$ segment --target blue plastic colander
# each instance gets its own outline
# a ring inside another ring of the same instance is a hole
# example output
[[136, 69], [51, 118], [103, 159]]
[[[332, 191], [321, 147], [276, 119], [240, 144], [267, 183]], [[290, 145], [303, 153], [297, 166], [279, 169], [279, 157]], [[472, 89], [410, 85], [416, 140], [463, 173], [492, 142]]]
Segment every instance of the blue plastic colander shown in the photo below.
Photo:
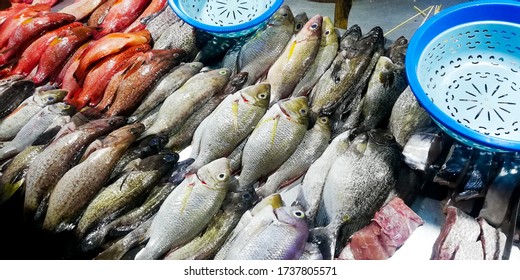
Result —
[[454, 6], [441, 12], [433, 17], [418, 29], [410, 41], [406, 58], [406, 67], [408, 79], [412, 90], [420, 103], [442, 129], [459, 141], [477, 148], [492, 151], [520, 151], [520, 1], [474, 1]]
[[201, 29], [216, 36], [225, 37], [238, 37], [249, 34], [263, 25], [276, 11], [282, 4], [284, 0], [257, 0], [253, 1], [239, 0], [168, 0], [169, 4], [176, 14], [183, 20], [196, 28]]

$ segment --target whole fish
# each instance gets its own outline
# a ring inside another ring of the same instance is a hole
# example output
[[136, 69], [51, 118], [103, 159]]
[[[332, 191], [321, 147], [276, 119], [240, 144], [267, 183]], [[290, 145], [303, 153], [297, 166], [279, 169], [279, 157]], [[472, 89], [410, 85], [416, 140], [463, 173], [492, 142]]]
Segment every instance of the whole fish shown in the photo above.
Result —
[[121, 32], [134, 22], [150, 3], [150, 0], [117, 0], [110, 8], [110, 9], [99, 26], [100, 30], [95, 36], [95, 39], [99, 39], [108, 34], [116, 32]]
[[240, 72], [231, 77], [224, 90], [211, 97], [211, 99], [189, 117], [184, 124], [180, 127], [178, 131], [173, 134], [170, 134], [170, 138], [166, 146], [167, 148], [178, 151], [181, 151], [189, 146], [198, 127], [215, 109], [227, 96], [233, 94], [238, 91], [241, 90], [247, 79], [248, 74], [244, 72]]
[[241, 189], [228, 193], [222, 205], [222, 209], [217, 213], [209, 223], [207, 228], [202, 235], [197, 237], [185, 245], [175, 250], [170, 251], [164, 258], [168, 260], [179, 259], [183, 260], [194, 259], [211, 259], [219, 250], [238, 223], [241, 217], [246, 211], [252, 207], [255, 199], [254, 190], [251, 186], [249, 188]]
[[157, 83], [158, 79], [170, 70], [186, 59], [186, 51], [179, 49], [172, 49], [170, 50], [152, 50], [144, 54], [144, 60], [141, 65], [137, 62], [133, 64], [125, 74], [123, 80], [120, 84], [115, 94], [115, 98], [110, 107], [103, 115], [110, 117], [117, 115], [130, 116], [149, 90]]
[[103, 226], [111, 222], [129, 210], [135, 205], [146, 198], [146, 196], [165, 173], [172, 169], [178, 159], [178, 155], [171, 153], [166, 153], [158, 155], [154, 155], [144, 159], [139, 163], [136, 169], [122, 176], [115, 182], [102, 189], [92, 201], [87, 206], [78, 223], [76, 230], [76, 236], [81, 240], [81, 247], [83, 251], [87, 251], [101, 245], [100, 236], [105, 236], [107, 232], [106, 230], [99, 231]]
[[46, 107], [35, 115], [22, 127], [13, 140], [6, 144], [0, 151], [0, 160], [5, 159], [17, 154], [29, 146], [60, 116], [68, 116], [72, 114], [74, 110], [72, 106], [61, 103], [52, 104]]
[[[221, 157], [227, 157], [239, 144], [243, 140], [251, 133], [257, 124], [267, 111], [270, 94], [270, 85], [265, 83], [261, 83], [243, 89], [229, 96], [216, 108], [214, 112], [199, 125], [195, 134], [200, 136], [193, 138], [200, 144], [192, 144], [192, 156], [196, 160], [189, 169], [196, 170], [214, 160]], [[195, 145], [199, 150], [195, 150]]]
[[74, 22], [69, 24], [52, 31], [49, 31], [29, 45], [23, 52], [15, 68], [11, 72], [12, 75], [19, 75], [28, 76], [38, 64], [42, 55], [47, 48], [56, 38], [64, 35], [65, 31], [69, 30], [73, 28], [82, 26], [81, 22]]
[[[266, 211], [266, 214], [260, 213], [252, 218], [250, 222], [236, 238], [226, 255], [224, 259], [233, 260], [296, 260], [300, 258], [304, 251], [308, 235], [308, 228], [304, 212], [300, 207], [283, 207], [273, 210], [268, 206], [261, 211]], [[263, 216], [270, 217], [261, 219]]]
[[51, 143], [37, 158], [33, 164], [31, 164], [27, 172], [26, 181], [26, 187], [24, 205], [24, 210], [28, 216], [34, 216], [35, 212], [42, 201], [53, 189], [56, 184], [66, 172], [78, 162], [83, 152], [88, 145], [97, 138], [119, 127], [125, 123], [123, 117], [115, 117], [110, 119], [104, 119], [92, 121], [79, 127], [74, 131], [63, 135]]
[[123, 127], [110, 133], [105, 139], [90, 144], [95, 146], [94, 150], [83, 155], [83, 161], [79, 164], [68, 171], [63, 176], [57, 183], [50, 196], [47, 212], [43, 224], [43, 229], [47, 231], [55, 231], [59, 232], [65, 230], [70, 229], [84, 209], [100, 190], [110, 174], [113, 167], [120, 158], [131, 143], [143, 132], [144, 128], [141, 124], [131, 124]]
[[207, 225], [209, 221], [218, 211], [226, 195], [230, 181], [230, 173], [229, 160], [222, 158], [214, 161], [198, 170], [198, 172], [189, 176], [178, 186], [172, 191], [159, 210], [150, 228], [149, 233], [150, 239], [144, 248], [136, 255], [135, 259], [139, 260], [146, 259], [157, 259], [172, 248], [185, 244], [198, 235]]
[[132, 231], [125, 236], [114, 243], [109, 247], [93, 259], [98, 260], [117, 260], [122, 259], [127, 252], [135, 246], [142, 242], [146, 241], [147, 237], [147, 233], [153, 220], [153, 216], [138, 226]]
[[25, 180], [25, 176], [28, 168], [32, 163], [37, 156], [43, 151], [44, 147], [42, 144], [38, 146], [30, 146], [21, 152], [16, 156], [14, 158], [0, 178], [0, 204], [1, 204], [8, 200], [23, 184]]
[[11, 1], [11, 6], [6, 9], [0, 11], [0, 27], [6, 20], [11, 19], [21, 11], [31, 6], [25, 4], [23, 4], [21, 0], [20, 3], [16, 3], [16, 1]]
[[20, 24], [9, 37], [8, 41], [4, 48], [0, 52], [0, 66], [7, 64], [12, 59], [16, 57], [31, 43], [44, 33], [49, 30], [57, 28], [72, 22], [75, 20], [74, 16], [60, 13], [44, 13], [32, 18], [28, 19]]
[[31, 95], [32, 95], [35, 89], [35, 86], [33, 82], [29, 80], [24, 80], [22, 76], [15, 76], [10, 79], [4, 81], [3, 85], [0, 86], [0, 119], [2, 119], [8, 115], [12, 112], [26, 99]]
[[112, 33], [102, 38], [97, 40], [91, 45], [85, 51], [81, 56], [79, 64], [74, 74], [74, 77], [81, 87], [89, 69], [96, 63], [96, 62], [109, 55], [118, 53], [126, 48], [143, 44], [148, 43], [151, 39], [148, 31], [145, 30], [132, 33]]
[[94, 10], [89, 17], [88, 21], [87, 22], [87, 26], [95, 27], [99, 27], [103, 22], [111, 8], [115, 3], [118, 0], [105, 0], [104, 3], [103, 3], [96, 8]]
[[123, 236], [134, 230], [143, 223], [155, 214], [175, 187], [172, 183], [167, 183], [158, 186], [153, 189], [143, 203], [143, 204], [123, 215], [107, 225], [109, 236], [116, 237]]
[[362, 138], [361, 144], [366, 139], [366, 145], [351, 145], [346, 153], [338, 157], [333, 164], [326, 179], [318, 212], [316, 218], [316, 225], [323, 227], [313, 229], [313, 238], [321, 241], [320, 246], [324, 259], [330, 259], [335, 256], [337, 238], [344, 239], [368, 224], [375, 213], [382, 206], [391, 190], [395, 184], [400, 166], [400, 154], [394, 139], [392, 135], [376, 130], [367, 132], [368, 137], [362, 134], [358, 136]]
[[314, 86], [325, 72], [329, 68], [337, 53], [339, 44], [337, 35], [330, 17], [323, 17], [322, 31], [320, 45], [318, 51], [314, 60], [303, 78], [302, 78], [294, 89], [293, 96], [307, 96]]
[[115, 166], [110, 177], [111, 179], [119, 177], [123, 172], [128, 163], [136, 159], [144, 158], [159, 153], [165, 146], [168, 140], [167, 136], [162, 134], [152, 135], [143, 139], [137, 143], [135, 143], [128, 149]]
[[294, 16], [294, 23], [295, 21], [294, 28], [294, 33], [295, 35], [299, 33], [300, 29], [301, 31], [302, 29], [309, 19], [306, 13], [304, 12], [300, 13], [298, 13], [298, 14]]
[[290, 41], [285, 50], [269, 69], [266, 82], [270, 83], [272, 87], [271, 105], [282, 99], [289, 97], [292, 93], [295, 87], [313, 62], [317, 54], [320, 45], [321, 35], [322, 16], [316, 15], [309, 20], [298, 34]]
[[56, 37], [49, 45], [42, 54], [38, 66], [36, 73], [32, 78], [35, 84], [42, 84], [50, 78], [50, 76], [63, 66], [71, 54], [77, 50], [77, 49], [91, 38], [93, 31], [92, 27], [80, 26], [64, 31], [64, 34]]
[[409, 86], [407, 87], [398, 98], [392, 109], [388, 126], [389, 131], [396, 137], [396, 141], [400, 147], [404, 147], [408, 141], [410, 137], [416, 130], [429, 126], [432, 122], [429, 114], [420, 106]]
[[11, 14], [6, 17], [2, 25], [0, 25], [0, 49], [3, 49], [8, 43], [16, 29], [20, 27], [23, 22], [29, 23], [33, 21], [33, 19], [39, 15], [43, 15], [50, 12], [50, 6], [46, 5], [36, 5], [32, 6], [24, 6], [11, 10]]
[[282, 101], [272, 106], [262, 119], [258, 123], [244, 147], [242, 158], [242, 170], [239, 178], [240, 186], [253, 184], [279, 167], [292, 155], [302, 140], [307, 130], [309, 109], [306, 97], [298, 97], [293, 99]]
[[315, 160], [321, 156], [321, 155], [327, 147], [331, 137], [330, 122], [328, 117], [320, 117], [312, 129], [307, 131], [302, 141], [298, 146], [294, 153], [271, 175], [267, 179], [266, 183], [257, 190], [257, 194], [261, 197], [265, 197], [274, 193], [279, 189], [291, 183], [304, 174]]
[[144, 99], [129, 119], [131, 122], [140, 120], [149, 112], [165, 100], [169, 96], [183, 85], [188, 80], [196, 74], [202, 69], [203, 65], [200, 62], [184, 63], [175, 68], [169, 73], [162, 77], [161, 79], [155, 87]]
[[190, 58], [194, 58], [198, 51], [196, 44], [195, 33], [195, 28], [181, 20], [174, 23], [167, 29], [161, 34], [160, 38], [154, 41], [153, 49], [174, 49], [176, 48], [185, 50], [188, 54]]
[[261, 76], [265, 74], [272, 65], [282, 53], [293, 35], [294, 27], [294, 17], [288, 5], [283, 5], [269, 20], [266, 29], [258, 33], [245, 44], [241, 49], [238, 61], [238, 71], [245, 72], [249, 72], [248, 85], [256, 82]]
[[5, 141], [12, 140], [16, 135], [29, 120], [46, 106], [63, 100], [67, 92], [62, 90], [36, 90], [35, 94], [23, 101], [17, 109], [7, 116], [0, 120], [0, 141]]
[[64, 8], [59, 11], [60, 13], [64, 13], [73, 15], [76, 19], [78, 21], [80, 21], [84, 19], [94, 12], [99, 6], [103, 4], [107, 0], [78, 0], [73, 3], [64, 7]]
[[384, 39], [381, 27], [376, 27], [353, 44], [350, 50], [342, 51], [334, 61], [330, 68], [324, 73], [315, 86], [310, 95], [311, 112], [311, 116], [315, 117], [321, 114], [328, 115], [334, 113], [337, 108], [343, 104], [349, 104], [357, 95], [361, 93], [372, 70], [383, 50]]
[[168, 5], [162, 9], [158, 15], [152, 17], [152, 16], [143, 19], [144, 25], [145, 23], [146, 28], [150, 33], [153, 41], [157, 41], [161, 35], [168, 27], [173, 25], [176, 22], [180, 20], [173, 10]]
[[152, 126], [144, 132], [143, 136], [166, 132], [173, 133], [178, 130], [181, 124], [199, 108], [213, 96], [224, 88], [228, 81], [230, 76], [230, 71], [227, 69], [219, 69], [197, 74], [187, 81], [183, 86], [173, 93], [164, 101]]
[[146, 26], [142, 23], [142, 20], [148, 17], [153, 15], [157, 15], [162, 9], [166, 7], [169, 8], [167, 4], [167, 0], [151, 0], [150, 4], [147, 7], [139, 16], [136, 20], [125, 29], [124, 32], [132, 32], [139, 31], [145, 29]]
[[194, 60], [195, 61], [201, 62], [207, 65], [211, 65], [212, 63], [219, 62], [222, 55], [224, 55], [238, 40], [237, 38], [229, 37], [219, 37], [210, 35], [206, 33], [198, 32], [196, 30], [195, 39], [197, 44], [197, 34], [206, 34], [210, 37], [208, 41], [201, 47]]
[[119, 53], [111, 55], [96, 63], [96, 64], [86, 77], [80, 92], [72, 98], [69, 98], [69, 103], [74, 104], [75, 107], [82, 108], [88, 104], [90, 106], [96, 106], [101, 100], [113, 76], [129, 66], [134, 56], [148, 51], [152, 48], [147, 44], [143, 44], [141, 45], [133, 46]]

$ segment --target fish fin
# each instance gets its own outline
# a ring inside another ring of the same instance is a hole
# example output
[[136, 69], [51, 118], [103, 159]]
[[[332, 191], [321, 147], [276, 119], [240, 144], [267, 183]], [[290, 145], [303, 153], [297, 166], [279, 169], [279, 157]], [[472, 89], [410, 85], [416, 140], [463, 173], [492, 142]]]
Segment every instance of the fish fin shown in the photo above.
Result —
[[336, 238], [334, 232], [328, 227], [317, 227], [319, 228], [314, 228], [310, 230], [309, 238], [308, 241], [317, 245], [319, 249], [323, 256], [323, 260], [333, 260], [334, 256], [336, 244]]
[[231, 105], [233, 118], [234, 120], [234, 127], [237, 132], [238, 128], [238, 106], [239, 100], [233, 100], [232, 104]]
[[99, 140], [96, 140], [89, 145], [85, 151], [81, 159], [80, 158], [80, 162], [82, 162], [88, 158], [88, 156], [89, 156], [97, 150], [103, 147], [103, 145], [102, 141], [98, 139]]
[[286, 59], [290, 60], [293, 54], [298, 42], [296, 41], [298, 40], [293, 40], [289, 48], [288, 58]]
[[25, 178], [23, 178], [11, 184], [5, 184], [2, 188], [2, 192], [0, 195], [0, 205], [4, 203], [11, 198], [14, 193], [22, 186], [25, 180]]
[[275, 144], [274, 143], [275, 138], [278, 125], [280, 116], [278, 114], [274, 119], [274, 123], [273, 128], [271, 132], [271, 144]]

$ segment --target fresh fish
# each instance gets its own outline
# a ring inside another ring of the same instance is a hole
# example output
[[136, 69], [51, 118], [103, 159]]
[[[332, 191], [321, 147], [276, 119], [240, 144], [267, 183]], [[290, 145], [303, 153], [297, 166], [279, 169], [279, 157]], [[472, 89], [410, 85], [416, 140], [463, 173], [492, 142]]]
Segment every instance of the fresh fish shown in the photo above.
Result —
[[29, 7], [31, 7], [27, 4], [23, 4], [21, 0], [18, 4], [16, 1], [11, 1], [11, 6], [6, 9], [0, 11], [0, 27], [6, 20], [11, 19], [21, 11]]
[[395, 138], [400, 147], [404, 147], [413, 133], [418, 130], [425, 127], [430, 126], [432, 121], [429, 115], [420, 105], [417, 101], [409, 86], [407, 87], [398, 98], [392, 109], [389, 122], [388, 128]]
[[78, 162], [83, 152], [88, 145], [97, 138], [124, 124], [124, 119], [121, 117], [115, 117], [110, 119], [95, 120], [79, 127], [77, 130], [64, 135], [53, 142], [39, 155], [33, 164], [31, 164], [27, 172], [26, 181], [26, 187], [24, 205], [24, 210], [29, 217], [32, 218], [43, 199], [51, 192], [56, 184], [66, 172]]
[[144, 54], [144, 61], [141, 63], [137, 62], [133, 64], [125, 74], [124, 79], [120, 84], [115, 94], [114, 100], [104, 115], [109, 117], [117, 115], [130, 116], [149, 90], [157, 83], [158, 79], [170, 70], [185, 60], [186, 56], [186, 51], [179, 49], [172, 49], [170, 50], [153, 50]]
[[102, 38], [95, 41], [81, 56], [79, 64], [74, 74], [74, 77], [81, 87], [89, 69], [93, 67], [96, 62], [109, 55], [118, 53], [126, 48], [144, 44], [150, 42], [150, 35], [148, 31], [144, 30], [139, 32], [129, 33], [112, 33]]
[[[219, 62], [222, 55], [224, 55], [238, 40], [237, 38], [225, 37], [218, 37], [210, 35], [211, 39], [203, 46], [197, 54], [194, 60], [195, 61], [201, 62], [206, 65], [209, 65], [215, 62]], [[179, 22], [176, 23], [179, 24]]]
[[288, 5], [283, 5], [269, 20], [266, 29], [258, 33], [245, 44], [241, 49], [238, 61], [238, 71], [245, 72], [249, 72], [248, 85], [256, 82], [261, 76], [265, 74], [272, 65], [282, 53], [293, 35], [294, 27], [294, 17]]
[[318, 159], [328, 146], [331, 137], [330, 122], [328, 117], [320, 117], [312, 129], [307, 131], [302, 141], [298, 146], [294, 153], [267, 179], [266, 183], [257, 190], [257, 194], [261, 197], [265, 197], [277, 191], [278, 189], [288, 185], [301, 176], [307, 171], [314, 161]]
[[230, 76], [230, 71], [227, 69], [219, 69], [197, 74], [187, 81], [183, 86], [173, 93], [165, 100], [160, 109], [156, 119], [151, 127], [145, 131], [144, 136], [165, 132], [173, 133], [179, 129], [181, 124], [199, 108], [213, 96], [224, 88], [228, 81]]
[[47, 212], [43, 224], [43, 229], [47, 231], [54, 231], [58, 232], [69, 229], [74, 226], [76, 219], [80, 216], [84, 209], [100, 190], [110, 174], [113, 167], [120, 158], [131, 143], [144, 131], [144, 127], [140, 124], [131, 124], [123, 127], [111, 133], [103, 140], [94, 142], [89, 148], [92, 148], [83, 157], [81, 163], [69, 170], [63, 176], [58, 182], [50, 195]]
[[159, 153], [165, 146], [168, 140], [167, 136], [162, 134], [152, 135], [145, 138], [131, 146], [125, 153], [117, 163], [114, 168], [110, 177], [110, 179], [116, 178], [120, 176], [123, 172], [128, 163], [136, 159], [140, 159], [148, 157]]
[[125, 236], [114, 243], [109, 247], [93, 259], [98, 260], [118, 260], [123, 258], [127, 252], [136, 246], [147, 240], [147, 233], [152, 223], [154, 216], [145, 221]]
[[22, 127], [13, 140], [6, 144], [0, 151], [0, 160], [8, 158], [17, 154], [29, 146], [60, 116], [67, 116], [73, 114], [74, 108], [63, 103], [56, 103], [46, 107], [35, 115]]
[[250, 188], [241, 189], [228, 193], [222, 205], [222, 209], [217, 213], [209, 223], [207, 228], [203, 234], [197, 237], [185, 245], [177, 249], [172, 250], [166, 255], [165, 259], [169, 260], [178, 259], [182, 260], [195, 259], [211, 259], [219, 250], [238, 223], [241, 217], [246, 211], [252, 207], [255, 199], [254, 190], [251, 186]]
[[[240, 38], [226, 53], [226, 54], [222, 60], [222, 67], [225, 68], [230, 69], [231, 72], [233, 76], [234, 75], [238, 72], [238, 58], [241, 50], [245, 43], [253, 37], [257, 33], [252, 33], [252, 34], [241, 37]], [[247, 72], [243, 72], [241, 73], [245, 73]]]
[[89, 41], [89, 42], [80, 47], [69, 59], [64, 66], [62, 70], [56, 77], [51, 77], [51, 83], [59, 87], [64, 90], [68, 90], [68, 96], [64, 99], [66, 103], [67, 100], [72, 98], [81, 90], [81, 86], [77, 82], [73, 75], [77, 69], [81, 60], [83, 53], [96, 41]]
[[109, 236], [116, 237], [123, 236], [134, 230], [153, 216], [158, 211], [162, 204], [166, 199], [175, 187], [173, 184], [167, 183], [156, 187], [152, 190], [142, 205], [128, 212], [107, 225]]
[[242, 158], [242, 170], [239, 178], [240, 186], [244, 186], [253, 184], [279, 167], [291, 156], [303, 139], [308, 127], [308, 118], [309, 110], [306, 97], [299, 97], [280, 102], [271, 107], [255, 128], [244, 147]]
[[340, 46], [340, 51], [346, 50], [349, 51], [353, 51], [352, 47], [353, 47], [355, 42], [359, 40], [362, 36], [362, 31], [360, 27], [356, 24], [353, 24], [349, 29], [344, 32], [340, 39], [340, 43], [339, 48]]
[[227, 157], [253, 130], [257, 124], [267, 111], [270, 94], [270, 85], [265, 83], [261, 83], [243, 89], [227, 97], [222, 102], [211, 115], [202, 122], [195, 133], [194, 142], [198, 141], [198, 144], [192, 143], [192, 154], [191, 158], [195, 158], [195, 161], [189, 169], [196, 170], [218, 158], [223, 157]]
[[9, 37], [6, 45], [0, 52], [0, 66], [4, 66], [12, 59], [16, 57], [31, 43], [45, 32], [62, 26], [70, 23], [75, 20], [74, 16], [60, 13], [44, 13], [26, 20], [19, 24], [19, 25]]
[[81, 240], [81, 247], [84, 252], [95, 248], [101, 245], [103, 240], [107, 233], [107, 230], [103, 230], [103, 226], [111, 222], [129, 210], [135, 205], [146, 198], [146, 196], [166, 172], [173, 168], [179, 158], [178, 154], [168, 153], [153, 155], [144, 159], [140, 162], [134, 170], [124, 175], [112, 184], [102, 189], [92, 201], [88, 205], [85, 211], [79, 221], [76, 230], [76, 235]]
[[310, 95], [311, 115], [315, 117], [321, 114], [329, 115], [335, 112], [338, 107], [343, 104], [349, 104], [357, 95], [361, 93], [366, 84], [366, 82], [383, 50], [384, 39], [381, 27], [376, 27], [353, 44], [350, 50], [342, 51], [336, 58], [331, 66], [322, 76], [315, 86]]
[[216, 260], [222, 260], [228, 254], [229, 250], [238, 237], [248, 226], [254, 218], [257, 224], [266, 224], [272, 222], [273, 215], [272, 214], [274, 210], [279, 208], [283, 206], [283, 202], [281, 200], [280, 195], [276, 194], [270, 196], [263, 199], [259, 202], [251, 209], [247, 211], [241, 216], [239, 221], [214, 258]]
[[95, 27], [99, 27], [102, 23], [106, 17], [111, 8], [117, 0], [106, 0], [94, 10], [89, 17], [87, 24], [87, 26]]
[[26, 6], [14, 9], [11, 14], [11, 15], [6, 17], [2, 25], [0, 25], [0, 49], [3, 49], [8, 43], [16, 29], [20, 27], [22, 23], [31, 23], [36, 16], [44, 14], [49, 13], [51, 7], [47, 5], [36, 5], [32, 6]]
[[146, 18], [142, 20], [145, 21], [146, 28], [150, 33], [153, 41], [157, 41], [161, 35], [168, 27], [173, 25], [176, 22], [180, 20], [179, 18], [169, 6], [167, 6], [162, 9], [158, 15], [152, 18]]
[[66, 30], [69, 30], [73, 28], [82, 26], [81, 22], [74, 22], [69, 24], [52, 31], [49, 31], [29, 45], [23, 52], [15, 68], [11, 71], [11, 75], [19, 75], [28, 76], [38, 64], [42, 55], [49, 45], [58, 37], [62, 37]]
[[2, 119], [8, 115], [12, 112], [27, 98], [32, 95], [35, 89], [35, 86], [33, 82], [29, 80], [23, 80], [21, 76], [16, 76], [11, 79], [4, 81], [4, 84], [0, 88], [0, 119]]
[[337, 35], [330, 17], [323, 17], [322, 32], [320, 46], [314, 60], [303, 78], [299, 82], [295, 88], [293, 94], [294, 97], [303, 96], [307, 96], [314, 86], [325, 72], [329, 68], [337, 53], [339, 44]]
[[23, 184], [25, 180], [25, 176], [28, 168], [32, 163], [37, 156], [43, 151], [44, 147], [43, 144], [39, 146], [30, 146], [21, 152], [16, 156], [14, 158], [0, 178], [0, 204], [1, 204], [8, 200]]
[[86, 77], [81, 90], [76, 96], [68, 99], [68, 103], [72, 104], [78, 108], [82, 108], [88, 104], [90, 106], [96, 106], [101, 101], [106, 90], [110, 82], [111, 78], [119, 72], [128, 67], [134, 56], [148, 51], [152, 48], [147, 44], [143, 44], [141, 45], [133, 46], [119, 53], [111, 55], [96, 63], [96, 64]]
[[269, 207], [265, 207], [266, 214], [260, 213], [256, 215], [237, 237], [231, 246], [224, 259], [233, 260], [296, 260], [300, 258], [304, 251], [308, 235], [308, 227], [305, 218], [304, 211], [299, 207], [283, 207], [273, 210]]
[[446, 145], [449, 144], [450, 139], [445, 136], [437, 126], [435, 126], [415, 133], [410, 137], [403, 149], [404, 160], [411, 169], [416, 170], [425, 171], [429, 169], [434, 162], [438, 159]]
[[66, 91], [60, 90], [50, 90], [46, 91], [42, 90], [36, 90], [35, 94], [23, 101], [17, 109], [3, 119], [0, 120], [0, 141], [5, 141], [12, 140], [16, 135], [29, 120], [46, 106], [61, 101], [66, 96]]
[[156, 259], [160, 257], [170, 249], [184, 244], [188, 242], [198, 235], [207, 225], [209, 221], [218, 211], [226, 195], [230, 181], [230, 174], [229, 161], [223, 158], [214, 161], [198, 170], [198, 172], [189, 176], [177, 187], [171, 193], [161, 207], [150, 227], [149, 234], [150, 239], [145, 247], [136, 255], [135, 259], [139, 260], [146, 259]]
[[149, 112], [165, 100], [169, 96], [183, 85], [188, 80], [196, 74], [202, 69], [203, 65], [200, 62], [184, 63], [173, 69], [170, 73], [165, 75], [158, 83], [155, 87], [144, 99], [129, 119], [131, 122], [140, 120]]
[[373, 130], [366, 133], [362, 133], [355, 138], [345, 154], [339, 156], [334, 162], [326, 179], [319, 208], [316, 218], [316, 225], [322, 228], [315, 228], [312, 233], [314, 240], [321, 241], [320, 246], [324, 259], [330, 259], [335, 256], [335, 252], [339, 252], [336, 247], [336, 239], [340, 239], [340, 244], [344, 244], [343, 239], [348, 238], [355, 232], [368, 224], [375, 213], [383, 204], [387, 198], [397, 179], [398, 172], [400, 168], [400, 154], [394, 139], [392, 135], [378, 131]]
[[312, 64], [317, 54], [320, 45], [321, 35], [322, 16], [316, 15], [310, 19], [299, 33], [289, 43], [285, 50], [269, 69], [266, 82], [270, 83], [272, 87], [271, 100], [271, 105], [282, 99], [289, 97], [300, 80]]
[[74, 15], [73, 16], [77, 19], [75, 20], [80, 21], [84, 19], [94, 12], [99, 6], [103, 4], [107, 0], [78, 0], [71, 4], [66, 6], [58, 12]]
[[238, 91], [241, 90], [247, 79], [248, 74], [244, 72], [240, 72], [231, 77], [224, 90], [211, 97], [211, 99], [189, 117], [176, 133], [170, 134], [170, 138], [166, 147], [173, 150], [180, 151], [189, 146], [198, 127], [215, 109], [227, 96], [233, 94]]
[[135, 246], [143, 242], [147, 239], [147, 233], [153, 220], [153, 216], [138, 226], [132, 231], [125, 236], [114, 243], [108, 248], [102, 252], [93, 259], [98, 260], [117, 260], [122, 259], [125, 254], [131, 249]]
[[299, 33], [303, 28], [309, 19], [306, 13], [304, 12], [300, 13], [298, 13], [298, 14], [294, 16], [294, 33], [295, 35]]
[[198, 51], [196, 45], [195, 32], [195, 28], [181, 20], [179, 20], [166, 29], [161, 35], [159, 39], [154, 42], [153, 49], [174, 49], [176, 48], [185, 50], [190, 58], [194, 58]]
[[134, 22], [150, 3], [150, 0], [117, 0], [110, 8], [110, 9], [99, 26], [100, 30], [95, 36], [95, 39], [99, 39], [108, 34], [116, 32], [121, 32]]
[[155, 15], [160, 12], [164, 7], [169, 8], [167, 5], [167, 0], [151, 0], [150, 4], [147, 7], [132, 24], [126, 28], [124, 32], [132, 32], [139, 31], [145, 29], [146, 26], [142, 23], [142, 20], [150, 16]]

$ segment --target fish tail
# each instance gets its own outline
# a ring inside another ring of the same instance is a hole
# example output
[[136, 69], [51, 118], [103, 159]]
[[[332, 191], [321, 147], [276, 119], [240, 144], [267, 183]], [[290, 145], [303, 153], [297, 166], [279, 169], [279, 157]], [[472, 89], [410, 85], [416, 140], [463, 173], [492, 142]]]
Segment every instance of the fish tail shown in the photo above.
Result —
[[104, 251], [94, 258], [94, 260], [118, 260], [122, 258], [127, 251], [127, 248], [125, 248], [124, 244], [120, 243], [115, 243], [115, 244], [111, 246], [111, 247]]
[[323, 260], [331, 260], [334, 258], [336, 243], [336, 239], [334, 231], [329, 227], [319, 227], [313, 229], [310, 231], [309, 240], [311, 242], [317, 244], [323, 256]]

